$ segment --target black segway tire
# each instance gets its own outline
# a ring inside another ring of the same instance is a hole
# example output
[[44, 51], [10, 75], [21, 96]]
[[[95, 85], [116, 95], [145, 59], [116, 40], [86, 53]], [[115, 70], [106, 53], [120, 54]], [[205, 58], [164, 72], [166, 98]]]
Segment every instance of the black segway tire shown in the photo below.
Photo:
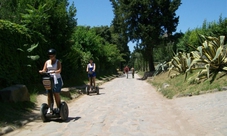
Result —
[[98, 96], [99, 94], [99, 87], [96, 87], [96, 92]]
[[65, 121], [68, 119], [69, 111], [67, 104], [65, 102], [61, 102], [60, 115], [62, 120]]
[[48, 118], [46, 116], [48, 108], [49, 108], [47, 104], [45, 103], [44, 102], [41, 106], [40, 110], [41, 118], [43, 122], [47, 122], [48, 120]]
[[87, 85], [86, 90], [87, 95], [89, 95], [89, 91], [90, 89]]

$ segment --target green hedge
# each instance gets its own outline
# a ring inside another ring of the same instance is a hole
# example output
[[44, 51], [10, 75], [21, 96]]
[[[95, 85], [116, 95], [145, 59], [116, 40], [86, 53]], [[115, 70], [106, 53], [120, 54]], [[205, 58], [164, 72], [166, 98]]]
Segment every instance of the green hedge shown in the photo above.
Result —
[[37, 39], [31, 37], [35, 37], [39, 34], [30, 31], [30, 30], [23, 26], [18, 24], [13, 23], [9, 21], [4, 20], [0, 20], [0, 59], [1, 57], [0, 66], [0, 88], [2, 88], [13, 84], [22, 83], [31, 83], [36, 81], [38, 75], [35, 73], [38, 73], [37, 70], [35, 62], [28, 58], [28, 56], [32, 55], [32, 52], [28, 52], [27, 49], [31, 47], [31, 45], [35, 43]]

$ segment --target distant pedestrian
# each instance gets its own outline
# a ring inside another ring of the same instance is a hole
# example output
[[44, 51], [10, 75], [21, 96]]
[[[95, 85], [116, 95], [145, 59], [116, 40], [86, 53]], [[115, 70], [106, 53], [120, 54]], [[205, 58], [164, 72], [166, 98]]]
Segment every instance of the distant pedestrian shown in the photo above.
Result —
[[132, 74], [132, 78], [134, 78], [134, 73], [135, 71], [133, 67], [131, 68]]
[[129, 68], [126, 64], [126, 68], [125, 66], [124, 71], [126, 74], [127, 79], [128, 78], [128, 74]]

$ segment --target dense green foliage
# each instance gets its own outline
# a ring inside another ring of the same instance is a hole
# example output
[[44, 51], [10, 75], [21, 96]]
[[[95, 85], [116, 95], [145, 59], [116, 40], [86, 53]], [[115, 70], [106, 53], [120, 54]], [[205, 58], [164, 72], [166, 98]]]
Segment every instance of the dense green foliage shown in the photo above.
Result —
[[100, 36], [96, 34], [96, 32], [94, 28], [86, 27], [82, 26], [78, 26], [72, 36], [72, 42], [73, 46], [71, 47], [71, 51], [66, 56], [67, 61], [68, 61], [71, 68], [71, 71], [73, 71], [73, 73], [67, 73], [71, 75], [71, 74], [75, 73], [75, 77], [78, 73], [83, 72], [85, 72], [87, 63], [88, 63], [90, 58], [94, 58], [93, 59], [96, 64], [98, 73], [111, 73], [111, 71], [116, 71], [116, 70], [119, 66], [120, 62], [123, 61], [122, 55], [116, 45], [110, 43]]
[[[0, 65], [1, 65], [0, 70], [0, 86], [6, 86], [12, 84], [29, 81], [34, 81], [37, 75], [33, 74], [36, 71], [34, 66], [35, 64], [33, 60], [35, 60], [39, 58], [35, 52], [36, 51], [35, 47], [39, 44], [35, 45], [31, 45], [37, 40], [33, 38], [39, 35], [35, 33], [23, 26], [18, 24], [12, 23], [9, 21], [0, 20], [0, 52], [1, 50], [0, 57], [1, 58]], [[35, 49], [33, 52], [33, 48]], [[42, 41], [42, 39], [39, 40]]]
[[125, 37], [120, 34], [122, 33], [118, 33], [120, 32], [114, 28], [116, 27], [112, 25], [110, 27], [104, 26], [98, 27], [94, 27], [95, 30], [97, 35], [98, 35], [105, 39], [107, 42], [117, 45], [117, 47], [120, 51], [120, 53], [124, 56], [122, 56], [124, 60], [120, 62], [120, 65], [118, 65], [121, 70], [122, 70], [125, 65], [127, 65], [127, 63], [130, 59], [130, 53], [129, 48], [127, 44], [127, 39], [125, 39]]
[[[1, 72], [0, 80], [1, 88], [12, 84], [19, 83], [27, 84], [30, 83], [36, 83], [41, 80], [37, 70], [42, 69], [44, 63], [47, 58], [47, 51], [50, 47], [57, 49], [59, 58], [63, 58], [64, 55], [70, 47], [70, 43], [69, 40], [76, 24], [76, 20], [74, 19], [76, 11], [75, 7], [73, 5], [69, 7], [67, 0], [31, 0], [27, 1], [23, 0], [6, 0], [8, 1], [3, 0], [1, 3], [0, 18], [5, 20], [1, 20], [1, 31], [0, 35], [1, 39], [0, 45], [2, 58], [1, 65], [4, 72]], [[41, 58], [36, 61], [31, 61], [29, 62], [32, 67], [28, 68], [27, 63], [29, 59], [29, 55], [33, 55], [37, 55]], [[31, 49], [34, 47], [36, 47], [31, 54], [29, 47]], [[10, 21], [3, 21], [8, 20]]]
[[125, 56], [129, 56], [129, 51], [127, 47], [127, 42], [123, 45], [119, 34], [114, 32], [109, 26], [91, 28], [89, 27], [77, 26], [76, 11], [74, 4], [69, 5], [68, 0], [1, 0], [0, 5], [1, 5], [0, 12], [0, 57], [2, 60], [0, 63], [1, 67], [0, 80], [0, 88], [1, 88], [18, 83], [24, 84], [31, 86], [32, 84], [40, 82], [40, 76], [38, 70], [42, 69], [44, 62], [48, 59], [47, 50], [54, 47], [57, 51], [57, 57], [62, 63], [63, 69], [61, 74], [66, 85], [68, 80], [74, 81], [81, 80], [81, 76], [86, 77], [85, 69], [89, 58], [93, 57], [96, 64], [97, 62], [97, 72], [102, 73], [113, 73], [124, 61]]

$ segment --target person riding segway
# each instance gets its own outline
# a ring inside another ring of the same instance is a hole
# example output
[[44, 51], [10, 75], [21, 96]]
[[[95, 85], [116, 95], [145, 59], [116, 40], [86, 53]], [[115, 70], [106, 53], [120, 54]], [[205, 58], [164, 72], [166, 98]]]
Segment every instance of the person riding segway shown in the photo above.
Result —
[[[47, 98], [48, 104], [44, 103], [42, 105], [40, 110], [41, 114], [41, 117], [44, 122], [51, 118], [61, 117], [61, 119], [65, 121], [66, 120], [68, 119], [68, 107], [66, 103], [65, 102], [61, 102], [60, 96], [60, 92], [63, 85], [63, 82], [60, 74], [61, 72], [62, 67], [60, 62], [57, 58], [56, 60], [56, 50], [54, 49], [50, 49], [49, 48], [48, 53], [50, 59], [46, 61], [44, 65], [42, 70], [39, 71], [40, 74], [44, 75], [43, 78], [43, 84], [47, 92], [48, 97]], [[57, 106], [58, 107], [54, 109], [54, 98]]]
[[86, 87], [86, 92], [88, 96], [89, 94], [89, 93], [93, 92], [99, 94], [99, 90], [98, 86], [97, 88], [95, 83], [96, 77], [96, 71], [95, 73], [96, 66], [94, 62], [93, 64], [93, 59], [91, 59], [90, 58], [89, 63], [87, 66], [86, 70], [88, 73], [89, 82], [89, 86]]

